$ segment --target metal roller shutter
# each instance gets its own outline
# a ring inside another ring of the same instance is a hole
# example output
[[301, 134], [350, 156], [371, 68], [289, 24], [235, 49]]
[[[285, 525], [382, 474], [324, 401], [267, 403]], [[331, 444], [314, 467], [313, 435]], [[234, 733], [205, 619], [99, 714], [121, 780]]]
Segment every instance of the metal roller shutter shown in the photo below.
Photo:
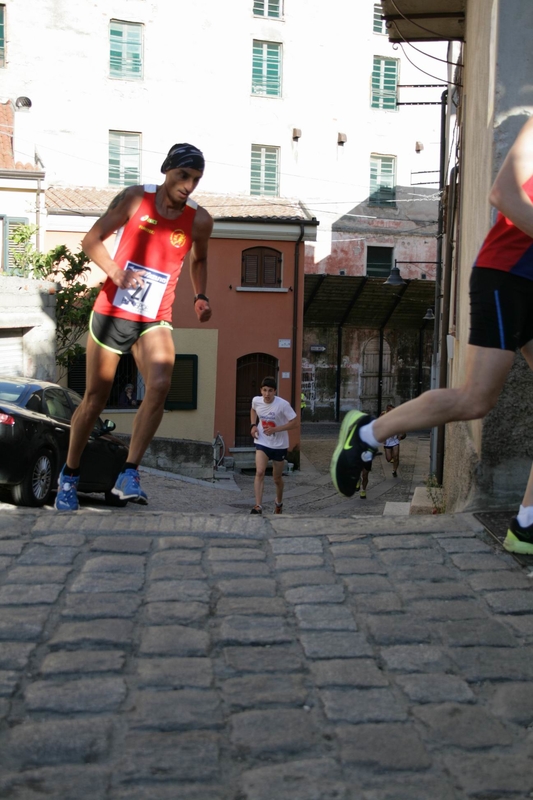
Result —
[[0, 374], [7, 376], [23, 376], [23, 332], [21, 328], [0, 330]]

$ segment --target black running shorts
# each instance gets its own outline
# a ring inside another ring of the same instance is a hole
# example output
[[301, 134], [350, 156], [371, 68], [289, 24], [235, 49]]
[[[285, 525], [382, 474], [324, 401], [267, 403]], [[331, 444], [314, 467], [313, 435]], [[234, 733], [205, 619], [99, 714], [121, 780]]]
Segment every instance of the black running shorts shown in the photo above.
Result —
[[103, 314], [93, 311], [90, 318], [89, 330], [93, 339], [98, 345], [119, 355], [129, 353], [134, 343], [151, 328], [162, 327], [173, 330], [171, 323], [164, 321], [150, 321], [144, 322], [128, 320]]
[[255, 444], [256, 450], [260, 450], [266, 454], [270, 460], [275, 461], [285, 461], [287, 454], [287, 449], [282, 449], [272, 448], [265, 446]]
[[513, 351], [522, 347], [533, 338], [533, 281], [501, 270], [479, 267], [473, 267], [470, 281], [470, 298], [471, 314], [469, 343], [481, 347]]

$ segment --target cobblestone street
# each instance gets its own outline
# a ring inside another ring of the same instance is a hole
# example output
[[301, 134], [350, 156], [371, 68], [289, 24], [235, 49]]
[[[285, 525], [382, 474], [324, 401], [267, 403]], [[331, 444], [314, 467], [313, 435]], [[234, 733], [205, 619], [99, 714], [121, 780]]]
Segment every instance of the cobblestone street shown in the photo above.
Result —
[[244, 514], [132, 513], [128, 510], [85, 510], [73, 516], [3, 507], [0, 522], [0, 797], [27, 800], [306, 800], [461, 800], [468, 798], [527, 798], [533, 793], [533, 695], [533, 612], [530, 577], [511, 557], [487, 543], [484, 530], [471, 515], [334, 517], [292, 516], [254, 518]]

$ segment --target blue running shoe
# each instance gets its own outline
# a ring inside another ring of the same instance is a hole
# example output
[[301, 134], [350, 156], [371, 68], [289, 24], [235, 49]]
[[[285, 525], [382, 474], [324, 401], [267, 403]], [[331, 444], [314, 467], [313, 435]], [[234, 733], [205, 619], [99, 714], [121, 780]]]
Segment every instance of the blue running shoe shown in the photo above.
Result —
[[149, 502], [146, 494], [142, 489], [140, 485], [140, 478], [138, 470], [129, 468], [120, 473], [111, 492], [123, 500], [127, 500], [145, 505]]
[[61, 471], [58, 480], [58, 489], [55, 501], [55, 509], [61, 511], [78, 511], [79, 505], [77, 494], [77, 488], [80, 479], [79, 476], [64, 476], [65, 465]]

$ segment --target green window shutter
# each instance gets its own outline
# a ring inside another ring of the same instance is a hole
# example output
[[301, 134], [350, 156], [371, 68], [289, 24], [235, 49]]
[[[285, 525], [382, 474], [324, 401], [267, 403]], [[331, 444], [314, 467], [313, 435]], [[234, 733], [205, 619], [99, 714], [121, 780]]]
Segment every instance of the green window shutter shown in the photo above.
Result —
[[393, 59], [389, 59], [379, 56], [374, 56], [373, 61], [373, 67], [371, 83], [372, 85], [371, 107], [380, 109], [391, 110], [396, 110], [398, 75], [398, 62]]
[[392, 267], [392, 262], [393, 248], [385, 247], [379, 247], [367, 246], [367, 261], [366, 274], [370, 277], [381, 277], [388, 278]]
[[111, 20], [110, 25], [110, 76], [115, 78], [128, 79], [142, 79], [143, 75], [142, 66], [142, 44], [143, 24], [123, 22]]
[[262, 42], [254, 40], [253, 45], [252, 82], [252, 94], [256, 94], [272, 96], [281, 96], [281, 45], [276, 43]]
[[28, 218], [5, 217], [3, 221], [3, 242], [2, 265], [2, 269], [5, 274], [12, 275], [23, 275], [21, 269], [17, 267], [15, 260], [15, 253], [23, 254], [24, 250], [24, 245], [15, 243], [11, 238], [16, 228], [21, 225], [29, 225]]
[[5, 67], [5, 5], [0, 5], [0, 67]]
[[382, 8], [381, 4], [374, 4], [373, 21], [373, 32], [378, 34], [382, 34], [386, 33], [385, 26], [385, 21], [381, 19], [382, 12]]
[[192, 410], [197, 409], [198, 355], [182, 355], [180, 354], [175, 356], [175, 362], [171, 379], [171, 386], [165, 402], [165, 409], [170, 410]]
[[269, 147], [258, 145], [252, 145], [251, 160], [251, 183], [250, 194], [254, 195], [275, 196], [279, 196], [279, 149], [274, 147]]
[[109, 184], [122, 186], [137, 185], [141, 183], [141, 138], [140, 134], [115, 131], [109, 131], [109, 167], [108, 176]]
[[395, 207], [395, 171], [396, 159], [392, 156], [380, 156], [376, 155], [371, 157], [370, 168], [370, 184], [369, 201], [371, 205], [383, 205]]

